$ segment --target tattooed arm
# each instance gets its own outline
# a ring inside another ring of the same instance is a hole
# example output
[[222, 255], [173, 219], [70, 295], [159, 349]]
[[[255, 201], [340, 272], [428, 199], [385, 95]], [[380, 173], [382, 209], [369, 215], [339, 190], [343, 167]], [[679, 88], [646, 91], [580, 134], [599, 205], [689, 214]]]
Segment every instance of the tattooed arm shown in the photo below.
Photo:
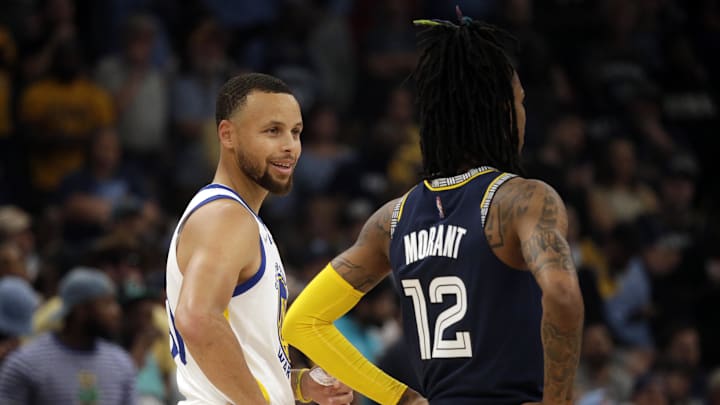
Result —
[[391, 271], [388, 256], [390, 237], [390, 217], [397, 200], [388, 203], [373, 214], [363, 227], [355, 244], [338, 256], [308, 284], [289, 309], [283, 325], [283, 337], [291, 344], [307, 355], [312, 361], [349, 386], [377, 402], [385, 404], [428, 404], [416, 392], [381, 371], [366, 359], [342, 336], [332, 323], [354, 307], [364, 294], [380, 282]]
[[567, 231], [567, 216], [564, 205], [556, 192], [547, 184], [533, 180], [519, 180], [528, 186], [534, 185], [527, 201], [521, 202], [526, 208], [514, 219], [523, 258], [527, 266], [533, 274], [543, 292], [542, 304], [543, 312], [541, 331], [544, 353], [545, 373], [543, 404], [570, 404], [572, 400], [573, 385], [579, 357], [584, 310], [575, 267], [573, 263], [569, 246], [565, 238]]
[[392, 200], [379, 209], [367, 220], [362, 229], [355, 244], [331, 261], [333, 267], [343, 279], [349, 283], [356, 290], [366, 293], [390, 273], [389, 255], [390, 225], [392, 212], [398, 200]]

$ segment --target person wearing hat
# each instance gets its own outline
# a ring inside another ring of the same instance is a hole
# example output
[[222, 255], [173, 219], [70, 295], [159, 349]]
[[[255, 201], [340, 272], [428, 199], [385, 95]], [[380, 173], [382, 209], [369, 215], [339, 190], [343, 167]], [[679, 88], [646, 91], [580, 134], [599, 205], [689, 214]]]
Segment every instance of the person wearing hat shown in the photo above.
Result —
[[12, 276], [0, 277], [0, 363], [1, 365], [6, 356], [20, 346], [21, 341], [20, 338], [29, 335], [32, 329], [32, 317], [35, 310], [39, 304], [39, 299], [37, 295], [26, 281], [21, 278]]
[[44, 334], [9, 355], [0, 369], [0, 403], [9, 405], [34, 403], [126, 405], [138, 402], [135, 387], [136, 369], [129, 355], [120, 347], [105, 339], [119, 332], [121, 310], [115, 299], [115, 288], [110, 278], [99, 270], [88, 268], [75, 268], [60, 281], [59, 294], [62, 303], [60, 309], [55, 316], [64, 320], [60, 331]]

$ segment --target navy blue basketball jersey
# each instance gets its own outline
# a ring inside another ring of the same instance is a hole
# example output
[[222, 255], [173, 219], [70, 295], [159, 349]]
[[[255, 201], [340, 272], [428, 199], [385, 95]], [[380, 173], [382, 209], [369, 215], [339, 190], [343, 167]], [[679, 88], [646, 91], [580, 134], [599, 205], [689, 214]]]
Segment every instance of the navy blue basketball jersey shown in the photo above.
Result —
[[495, 190], [515, 175], [500, 172], [490, 167], [480, 167], [458, 176], [424, 181], [408, 192], [395, 208], [391, 225], [390, 259], [396, 288], [401, 296], [404, 336], [424, 394], [432, 405], [492, 404], [513, 405], [542, 399], [543, 373], [543, 354], [540, 331], [542, 313], [541, 292], [531, 273], [511, 268], [499, 260], [491, 250], [484, 232], [485, 221]]

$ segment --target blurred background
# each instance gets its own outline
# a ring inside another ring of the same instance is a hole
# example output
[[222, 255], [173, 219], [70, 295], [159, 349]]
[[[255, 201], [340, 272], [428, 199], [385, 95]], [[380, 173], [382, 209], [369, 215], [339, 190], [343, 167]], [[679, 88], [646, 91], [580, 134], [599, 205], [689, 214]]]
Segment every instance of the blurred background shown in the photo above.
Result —
[[[405, 81], [417, 58], [412, 18], [454, 18], [454, 5], [459, 4], [466, 15], [502, 26], [518, 37], [517, 68], [527, 94], [527, 134], [524, 160], [527, 177], [542, 179], [556, 188], [567, 204], [571, 227], [569, 237], [586, 302], [586, 328], [576, 392], [577, 404], [720, 404], [720, 186], [714, 138], [719, 134], [720, 56], [720, 0], [175, 0], [5, 0], [0, 3], [0, 278], [17, 277], [31, 285], [38, 302], [23, 312], [33, 320], [33, 332], [14, 332], [0, 323], [0, 359], [40, 333], [56, 328], [57, 283], [73, 267], [90, 266], [106, 272], [117, 286], [123, 326], [116, 339], [137, 361], [139, 390], [144, 404], [165, 404], [177, 400], [164, 316], [163, 291], [166, 251], [176, 221], [192, 195], [212, 179], [218, 151], [214, 120], [215, 97], [224, 80], [240, 72], [259, 71], [278, 76], [292, 87], [304, 113], [303, 151], [291, 195], [269, 198], [260, 212], [279, 244], [293, 296], [337, 253], [353, 242], [366, 218], [383, 202], [401, 195], [416, 181], [421, 166], [413, 88]], [[365, 355], [411, 385], [416, 385], [399, 338], [397, 298], [388, 279], [337, 324]], [[18, 313], [19, 299], [1, 294], [0, 313]], [[299, 353], [294, 353], [296, 367], [308, 363]]]

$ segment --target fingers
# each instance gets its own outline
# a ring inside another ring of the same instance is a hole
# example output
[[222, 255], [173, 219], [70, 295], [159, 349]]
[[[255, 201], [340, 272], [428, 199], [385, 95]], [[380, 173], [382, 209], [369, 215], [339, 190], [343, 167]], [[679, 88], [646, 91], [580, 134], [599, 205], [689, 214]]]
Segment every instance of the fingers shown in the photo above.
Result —
[[323, 387], [320, 394], [318, 398], [314, 398], [319, 404], [324, 405], [340, 405], [349, 404], [352, 402], [354, 395], [353, 391], [348, 387], [342, 384], [338, 387], [333, 386]]
[[342, 405], [349, 404], [352, 402], [353, 398], [353, 392], [351, 391], [346, 393], [329, 398], [331, 399], [331, 400], [330, 404], [335, 405]]

